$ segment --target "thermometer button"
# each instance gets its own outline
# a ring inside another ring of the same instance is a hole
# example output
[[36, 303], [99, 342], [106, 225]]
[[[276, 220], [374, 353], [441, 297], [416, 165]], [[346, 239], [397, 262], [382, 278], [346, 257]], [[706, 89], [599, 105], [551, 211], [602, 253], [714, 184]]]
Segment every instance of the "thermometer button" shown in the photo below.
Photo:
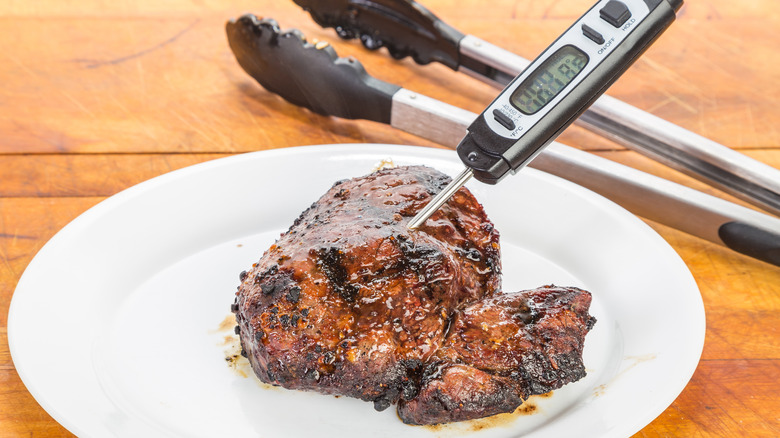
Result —
[[494, 119], [505, 128], [510, 131], [514, 130], [516, 126], [511, 118], [503, 112], [498, 109], [494, 109], [493, 112]]
[[599, 45], [604, 44], [605, 40], [603, 36], [597, 31], [586, 24], [582, 24], [582, 30], [584, 35], [588, 38], [594, 42]]
[[631, 13], [625, 4], [616, 0], [610, 0], [604, 7], [600, 9], [600, 17], [615, 28], [619, 28], [631, 17]]

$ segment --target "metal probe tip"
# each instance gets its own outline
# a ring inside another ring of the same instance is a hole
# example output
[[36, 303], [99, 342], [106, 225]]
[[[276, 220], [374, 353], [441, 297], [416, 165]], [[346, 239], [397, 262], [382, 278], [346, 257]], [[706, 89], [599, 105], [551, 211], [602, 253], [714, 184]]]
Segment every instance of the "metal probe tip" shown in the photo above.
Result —
[[420, 226], [436, 211], [451, 198], [454, 193], [458, 191], [473, 175], [471, 168], [467, 168], [462, 172], [440, 192], [408, 223], [407, 227], [412, 230], [416, 229]]

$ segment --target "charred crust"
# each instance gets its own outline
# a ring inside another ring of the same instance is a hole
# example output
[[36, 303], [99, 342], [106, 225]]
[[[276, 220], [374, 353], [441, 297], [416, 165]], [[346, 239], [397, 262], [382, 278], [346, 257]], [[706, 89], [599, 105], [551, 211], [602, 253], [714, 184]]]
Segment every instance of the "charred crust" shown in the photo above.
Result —
[[421, 374], [424, 368], [424, 363], [418, 359], [406, 359], [401, 361], [401, 365], [405, 368], [405, 376], [403, 376], [400, 383], [401, 385], [401, 389], [400, 398], [403, 400], [411, 400], [418, 395], [420, 388]]
[[287, 288], [290, 283], [290, 279], [285, 277], [277, 277], [269, 280], [260, 284], [261, 290], [263, 295], [271, 296], [275, 296], [279, 294]]
[[359, 291], [358, 287], [348, 282], [348, 273], [344, 263], [343, 253], [337, 247], [327, 247], [314, 251], [317, 262], [316, 263], [321, 272], [326, 276], [335, 292], [344, 299], [347, 303], [354, 303], [357, 297]]
[[260, 284], [265, 279], [272, 276], [278, 272], [278, 265], [275, 264], [261, 273], [256, 274], [254, 281], [255, 284]]
[[333, 364], [336, 358], [336, 354], [332, 351], [328, 351], [323, 354], [323, 363], [328, 365]]
[[320, 380], [321, 375], [320, 372], [315, 369], [310, 369], [306, 371], [304, 375], [304, 379], [315, 382]]
[[519, 303], [514, 313], [514, 317], [520, 321], [525, 325], [530, 325], [536, 323], [542, 316], [535, 307], [531, 307], [527, 299], [522, 299]]
[[[522, 358], [522, 366], [518, 369], [519, 379], [527, 390], [529, 395], [543, 394], [561, 387], [566, 384], [583, 378], [586, 374], [581, 357], [581, 352], [573, 352], [561, 353], [548, 357], [539, 350]], [[549, 366], [552, 362], [556, 366]]]
[[309, 207], [302, 212], [294, 221], [293, 223], [287, 231], [287, 233], [290, 233], [302, 223], [305, 219], [309, 212], [317, 208], [317, 203], [312, 203]]
[[427, 190], [429, 194], [434, 195], [438, 193], [442, 190], [451, 182], [451, 178], [446, 175], [438, 173], [425, 173], [420, 179], [420, 181]]
[[425, 245], [420, 245], [410, 240], [408, 236], [403, 234], [397, 234], [393, 240], [403, 257], [399, 258], [399, 265], [395, 267], [398, 269], [410, 269], [416, 272], [421, 272], [427, 264], [440, 262], [444, 257], [442, 251], [436, 247]]
[[375, 410], [380, 412], [385, 410], [393, 404], [394, 404], [394, 400], [387, 396], [387, 394], [383, 394], [383, 395], [373, 401], [373, 406]]
[[470, 260], [474, 262], [481, 262], [483, 258], [482, 252], [475, 248], [461, 248], [457, 247], [453, 249], [458, 255], [466, 259]]
[[294, 304], [297, 304], [299, 300], [300, 296], [301, 288], [298, 286], [294, 286], [289, 289], [287, 294], [286, 297], [288, 301]]

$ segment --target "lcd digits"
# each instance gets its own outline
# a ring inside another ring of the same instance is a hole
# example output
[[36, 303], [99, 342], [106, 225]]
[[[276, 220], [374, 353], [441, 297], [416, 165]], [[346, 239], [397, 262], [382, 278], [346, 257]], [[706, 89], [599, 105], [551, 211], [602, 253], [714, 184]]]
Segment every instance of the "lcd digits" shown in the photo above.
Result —
[[510, 102], [525, 115], [535, 114], [556, 96], [581, 72], [588, 62], [588, 56], [576, 47], [568, 45], [561, 48], [546, 60], [543, 64], [527, 77], [511, 96]]

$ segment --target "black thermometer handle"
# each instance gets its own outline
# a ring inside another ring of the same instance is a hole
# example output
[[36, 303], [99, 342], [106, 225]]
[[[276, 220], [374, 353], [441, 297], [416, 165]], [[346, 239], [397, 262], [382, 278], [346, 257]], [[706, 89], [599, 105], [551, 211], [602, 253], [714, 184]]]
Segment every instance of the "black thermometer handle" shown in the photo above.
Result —
[[510, 172], [514, 173], [523, 167], [550, 143], [614, 83], [675, 19], [675, 13], [682, 5], [682, 0], [601, 0], [577, 21], [508, 85], [486, 110], [469, 126], [467, 134], [457, 148], [460, 158], [472, 171], [476, 179], [494, 185]]

